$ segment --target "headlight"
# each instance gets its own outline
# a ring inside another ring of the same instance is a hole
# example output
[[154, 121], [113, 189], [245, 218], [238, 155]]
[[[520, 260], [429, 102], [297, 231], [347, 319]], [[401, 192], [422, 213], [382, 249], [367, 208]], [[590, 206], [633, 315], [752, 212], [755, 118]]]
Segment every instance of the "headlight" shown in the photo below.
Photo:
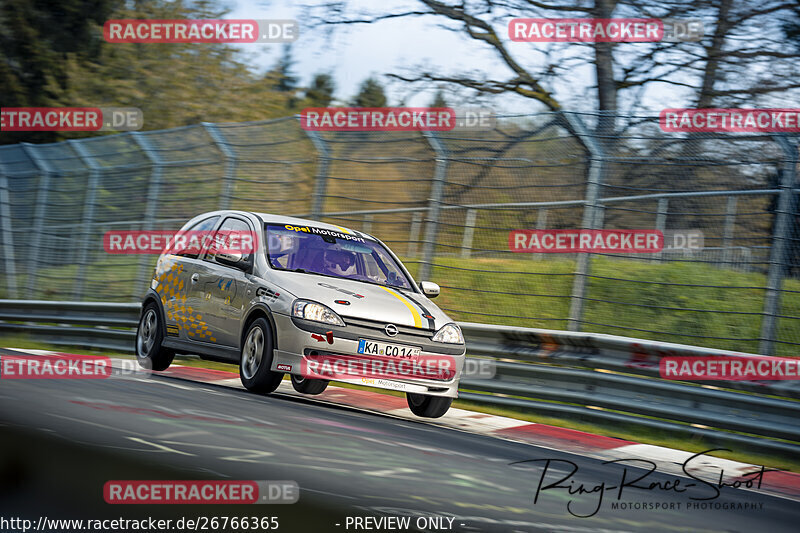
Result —
[[325, 323], [340, 326], [345, 326], [343, 320], [331, 309], [321, 304], [302, 300], [298, 300], [293, 303], [292, 310], [292, 315], [295, 317], [313, 321]]
[[453, 322], [442, 327], [433, 337], [433, 341], [437, 342], [459, 344], [464, 344], [464, 338], [459, 326]]

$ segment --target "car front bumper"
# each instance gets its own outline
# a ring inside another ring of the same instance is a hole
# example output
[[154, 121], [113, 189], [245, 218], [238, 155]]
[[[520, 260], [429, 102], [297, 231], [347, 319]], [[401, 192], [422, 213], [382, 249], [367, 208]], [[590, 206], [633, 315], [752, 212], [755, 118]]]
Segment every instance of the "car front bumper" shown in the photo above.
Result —
[[429, 368], [446, 365], [449, 373], [448, 379], [426, 379], [417, 377], [414, 372], [404, 374], [401, 369], [410, 367], [391, 357], [378, 357], [378, 362], [386, 361], [386, 365], [377, 365], [381, 368], [399, 368], [402, 372], [383, 375], [374, 372], [364, 373], [358, 372], [361, 366], [353, 365], [349, 370], [357, 370], [353, 373], [337, 374], [332, 380], [392, 390], [455, 398], [458, 394], [458, 384], [464, 366], [465, 346], [434, 343], [421, 334], [414, 336], [401, 334], [396, 337], [381, 336], [376, 330], [354, 325], [342, 327], [331, 326], [273, 313], [277, 334], [277, 339], [271, 370], [300, 375], [304, 375], [310, 361], [321, 356], [331, 355], [335, 359], [342, 361], [352, 358], [362, 361], [366, 359], [376, 360], [376, 356], [366, 356], [358, 353], [359, 339], [395, 344], [421, 347], [420, 355], [416, 359], [418, 365]]

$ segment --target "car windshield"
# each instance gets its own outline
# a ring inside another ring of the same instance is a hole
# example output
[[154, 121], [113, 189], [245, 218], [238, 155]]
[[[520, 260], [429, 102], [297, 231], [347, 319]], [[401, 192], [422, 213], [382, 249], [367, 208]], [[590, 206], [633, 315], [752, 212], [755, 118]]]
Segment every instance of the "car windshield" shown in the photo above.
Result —
[[353, 234], [310, 226], [272, 225], [265, 225], [267, 252], [270, 264], [274, 269], [318, 274], [411, 290], [411, 283], [398, 263], [380, 243], [371, 239]]

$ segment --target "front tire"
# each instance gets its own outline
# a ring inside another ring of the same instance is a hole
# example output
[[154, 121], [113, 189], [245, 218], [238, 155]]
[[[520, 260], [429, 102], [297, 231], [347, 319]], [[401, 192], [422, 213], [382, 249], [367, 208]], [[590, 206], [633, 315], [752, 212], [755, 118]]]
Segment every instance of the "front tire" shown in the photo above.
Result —
[[315, 395], [320, 394], [325, 391], [329, 383], [329, 380], [317, 379], [310, 379], [292, 374], [291, 379], [293, 388], [298, 392], [304, 394]]
[[407, 401], [409, 408], [415, 415], [427, 418], [438, 418], [444, 415], [449, 409], [454, 398], [446, 397], [432, 396], [414, 393], [406, 393]]
[[138, 363], [141, 367], [149, 370], [162, 371], [167, 369], [173, 360], [175, 355], [174, 351], [162, 347], [164, 336], [164, 326], [158, 306], [152, 302], [147, 305], [142, 313], [136, 332], [135, 351]]
[[240, 358], [240, 379], [245, 388], [252, 392], [267, 394], [276, 390], [282, 381], [284, 374], [280, 372], [275, 372], [270, 369], [273, 359], [273, 340], [270, 327], [266, 319], [258, 318], [250, 324], [245, 335]]

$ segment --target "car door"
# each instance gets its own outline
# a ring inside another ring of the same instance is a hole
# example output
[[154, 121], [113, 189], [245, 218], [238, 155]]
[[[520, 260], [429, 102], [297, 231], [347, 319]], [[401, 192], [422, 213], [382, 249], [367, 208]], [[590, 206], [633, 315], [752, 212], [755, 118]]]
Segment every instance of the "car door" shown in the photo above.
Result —
[[[194, 320], [194, 311], [189, 301], [190, 279], [193, 274], [200, 255], [200, 250], [189, 245], [181, 245], [173, 244], [172, 253], [162, 255], [156, 267], [155, 278], [158, 282], [157, 290], [163, 305], [165, 314], [166, 336], [171, 337], [177, 337], [185, 340], [189, 338], [186, 334]], [[182, 229], [178, 234], [191, 235], [212, 231], [219, 220], [220, 216], [213, 216], [202, 220], [191, 226]]]
[[[226, 347], [239, 348], [239, 337], [247, 295], [246, 293], [250, 283], [248, 275], [240, 268], [218, 262], [213, 245], [205, 253], [194, 274], [191, 291], [197, 294], [202, 322], [197, 329], [197, 333], [204, 341]], [[225, 218], [215, 233], [213, 241], [228, 240], [231, 235], [254, 234], [255, 230], [247, 220], [238, 216], [232, 215]], [[243, 263], [249, 260], [248, 254], [243, 254]]]

